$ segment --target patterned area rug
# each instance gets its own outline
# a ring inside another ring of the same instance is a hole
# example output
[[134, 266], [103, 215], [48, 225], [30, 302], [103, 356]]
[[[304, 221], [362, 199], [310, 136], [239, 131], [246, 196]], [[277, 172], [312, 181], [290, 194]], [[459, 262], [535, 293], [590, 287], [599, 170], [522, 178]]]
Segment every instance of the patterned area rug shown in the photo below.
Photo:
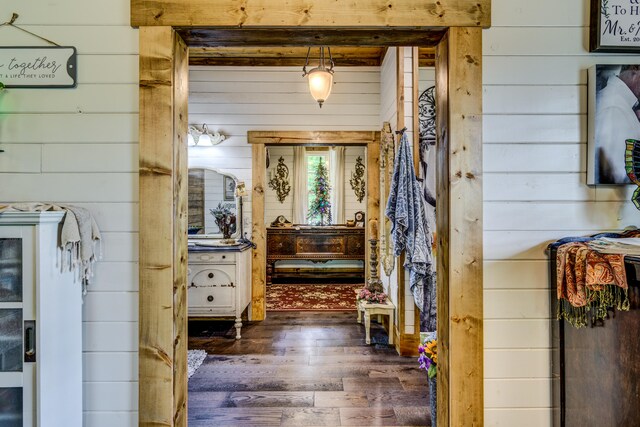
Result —
[[272, 284], [267, 287], [267, 310], [272, 311], [340, 311], [351, 310], [355, 311], [355, 290], [363, 287], [363, 284], [333, 284], [329, 285], [289, 284]]
[[203, 350], [188, 350], [188, 378], [190, 378], [200, 366], [203, 362], [207, 355], [207, 353]]

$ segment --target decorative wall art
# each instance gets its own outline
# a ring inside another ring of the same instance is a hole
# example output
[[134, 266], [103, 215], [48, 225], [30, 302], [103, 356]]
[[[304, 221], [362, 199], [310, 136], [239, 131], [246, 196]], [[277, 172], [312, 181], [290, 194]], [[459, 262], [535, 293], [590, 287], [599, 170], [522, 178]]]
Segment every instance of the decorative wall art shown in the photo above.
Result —
[[284, 203], [284, 201], [290, 192], [291, 188], [289, 181], [289, 168], [286, 166], [284, 158], [281, 156], [278, 161], [276, 168], [275, 175], [269, 182], [269, 187], [273, 189], [276, 192], [277, 198], [280, 203]]
[[419, 137], [420, 145], [424, 144], [435, 145], [436, 141], [436, 130], [435, 132], [436, 123], [435, 86], [432, 86], [423, 91], [419, 98], [418, 104], [419, 112]]
[[591, 0], [590, 23], [590, 51], [607, 52], [629, 52], [636, 53], [640, 52], [640, 4], [635, 0]]
[[359, 203], [364, 199], [365, 195], [365, 181], [364, 177], [365, 173], [365, 167], [362, 160], [362, 157], [358, 156], [356, 160], [355, 169], [351, 174], [350, 185], [354, 192]]
[[626, 171], [628, 176], [631, 181], [639, 187], [634, 190], [631, 200], [636, 208], [640, 211], [640, 141], [631, 139], [626, 141]]
[[231, 201], [235, 199], [235, 193], [236, 185], [235, 181], [232, 177], [225, 175], [223, 177], [224, 196], [224, 200], [227, 201]]
[[587, 184], [594, 185], [621, 185], [630, 184], [625, 167], [626, 139], [640, 139], [640, 113], [635, 106], [640, 95], [640, 65], [594, 65], [589, 69], [588, 94], [589, 99], [588, 124], [588, 151]]
[[[380, 158], [380, 169], [379, 173], [380, 181], [380, 188], [383, 200], [387, 200], [389, 195], [391, 184], [393, 169], [393, 165], [395, 154], [394, 137], [389, 123], [385, 121], [381, 135]], [[391, 233], [391, 223], [385, 214], [386, 203], [380, 203], [380, 218], [383, 218], [382, 226], [379, 234], [380, 244], [380, 259], [384, 272], [387, 277], [391, 276], [395, 266], [395, 259], [392, 246], [389, 241]]]

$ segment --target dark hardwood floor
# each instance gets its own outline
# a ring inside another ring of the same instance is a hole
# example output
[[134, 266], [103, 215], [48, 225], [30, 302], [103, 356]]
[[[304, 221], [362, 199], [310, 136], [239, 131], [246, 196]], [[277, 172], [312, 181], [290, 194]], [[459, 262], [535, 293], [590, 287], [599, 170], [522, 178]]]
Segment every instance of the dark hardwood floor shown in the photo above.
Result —
[[241, 340], [217, 337], [211, 338], [189, 337], [189, 349], [205, 349], [209, 355], [189, 381], [189, 427], [250, 426], [430, 426], [426, 372], [417, 369], [417, 358], [398, 357], [394, 350], [386, 345], [386, 333], [372, 323], [372, 345], [364, 344], [364, 327], [356, 323], [356, 312], [268, 312], [267, 320], [243, 327]]

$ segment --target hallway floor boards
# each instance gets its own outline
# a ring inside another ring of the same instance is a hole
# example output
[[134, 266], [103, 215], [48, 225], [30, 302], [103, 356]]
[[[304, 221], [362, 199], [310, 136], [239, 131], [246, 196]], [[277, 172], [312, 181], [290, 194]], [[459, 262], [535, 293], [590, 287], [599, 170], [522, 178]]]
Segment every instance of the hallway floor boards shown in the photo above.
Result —
[[[246, 325], [242, 330], [242, 339], [238, 341], [226, 338], [189, 338], [189, 349], [205, 349], [209, 355], [189, 381], [189, 427], [253, 426], [430, 426], [426, 372], [417, 369], [417, 357], [398, 357], [394, 350], [384, 344], [366, 345], [364, 341], [364, 327], [355, 322], [356, 312], [268, 312], [267, 321]], [[372, 323], [372, 342], [386, 342], [386, 333]]]

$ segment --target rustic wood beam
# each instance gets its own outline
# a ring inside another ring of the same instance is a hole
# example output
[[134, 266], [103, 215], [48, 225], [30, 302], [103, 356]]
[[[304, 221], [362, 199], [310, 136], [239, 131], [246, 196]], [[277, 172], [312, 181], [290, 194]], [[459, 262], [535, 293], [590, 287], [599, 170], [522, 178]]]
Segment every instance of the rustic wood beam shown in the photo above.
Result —
[[387, 46], [416, 45], [428, 47], [436, 46], [446, 31], [444, 27], [426, 28], [378, 28], [374, 29], [340, 28], [227, 28], [178, 27], [177, 31], [190, 47], [234, 47], [255, 46], [266, 47], [325, 46]]
[[[291, 67], [296, 67], [302, 69], [306, 62], [304, 57], [290, 57], [286, 58], [270, 57], [189, 57], [189, 65], [216, 66], [238, 66]], [[374, 67], [380, 65], [380, 60], [376, 57], [371, 58], [356, 57], [342, 59], [336, 62], [336, 67]]]
[[266, 152], [264, 144], [257, 143], [252, 146], [252, 182], [253, 186], [252, 199], [252, 234], [251, 238], [256, 247], [253, 251], [251, 280], [252, 282], [252, 296], [251, 301], [252, 321], [260, 321], [266, 319], [266, 239], [265, 210], [266, 166]]
[[438, 426], [462, 426], [483, 425], [484, 406], [483, 391], [483, 282], [482, 261], [483, 257], [482, 192], [482, 30], [474, 28], [452, 28], [437, 48], [436, 68], [437, 72], [436, 98], [437, 102], [437, 151], [438, 167], [437, 171], [438, 315]]
[[187, 414], [186, 404], [187, 334], [186, 314], [187, 230], [186, 188], [187, 172], [186, 134], [188, 83], [187, 47], [170, 27], [155, 27], [140, 29], [140, 98], [139, 169], [140, 225], [139, 272], [139, 426], [186, 426]]
[[248, 131], [248, 144], [255, 144], [275, 145], [279, 144], [288, 145], [320, 144], [333, 145], [361, 145], [374, 144], [378, 142], [380, 137], [380, 132], [376, 131]]
[[197, 26], [237, 27], [276, 26], [313, 27], [329, 26], [338, 27], [436, 27], [442, 26], [453, 27], [489, 27], [491, 15], [491, 0], [442, 0], [436, 1], [396, 0], [392, 2], [380, 0], [316, 0], [312, 2], [300, 0], [245, 0], [240, 2], [235, 0], [131, 0], [131, 25], [135, 27], [142, 26]]

